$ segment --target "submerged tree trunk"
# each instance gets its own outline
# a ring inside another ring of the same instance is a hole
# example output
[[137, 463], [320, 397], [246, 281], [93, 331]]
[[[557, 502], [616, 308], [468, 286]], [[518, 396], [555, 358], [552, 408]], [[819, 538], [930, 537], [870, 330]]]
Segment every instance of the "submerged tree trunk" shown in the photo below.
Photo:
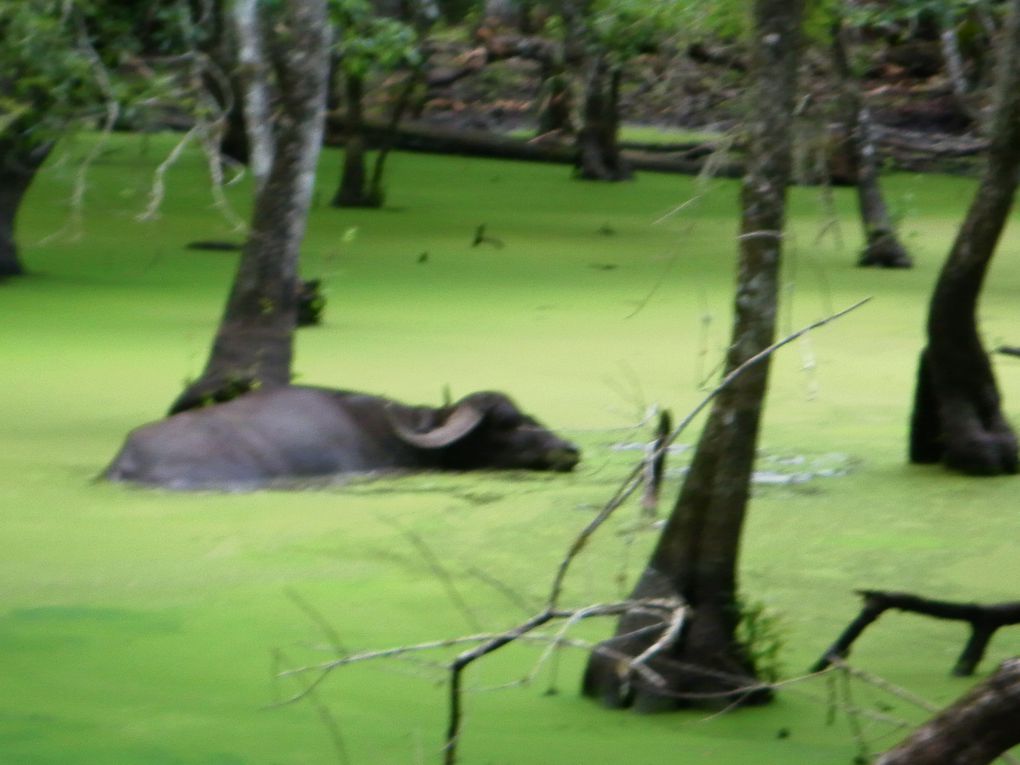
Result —
[[1001, 411], [1000, 398], [990, 360], [981, 342], [976, 319], [977, 305], [985, 274], [1013, 202], [1020, 171], [1020, 0], [1012, 0], [999, 60], [1000, 69], [996, 93], [997, 103], [985, 168], [978, 189], [935, 286], [928, 315], [928, 343], [920, 358], [910, 434], [910, 460], [919, 463], [943, 462], [949, 468], [973, 475], [995, 475], [1018, 472], [1017, 438]]
[[[757, 681], [753, 659], [735, 635], [740, 616], [737, 598], [737, 565], [740, 541], [768, 375], [768, 358], [735, 379], [716, 399], [677, 502], [632, 598], [671, 597], [687, 602], [694, 613], [676, 640], [644, 663], [666, 681], [663, 687], [654, 686], [620, 662], [619, 655], [638, 657], [655, 643], [659, 635], [636, 631], [648, 626], [653, 618], [633, 611], [621, 618], [615, 635], [590, 657], [582, 691], [612, 707], [631, 706], [640, 711], [655, 711], [687, 705], [723, 705], [766, 702], [772, 696], [769, 687]], [[727, 374], [773, 343], [786, 192], [791, 172], [792, 120], [804, 0], [758, 0], [754, 3], [753, 66], [755, 81], [749, 112], [749, 167], [743, 183], [740, 258], [732, 341], [726, 362]]]
[[623, 158], [618, 142], [619, 114], [619, 92], [622, 73], [618, 66], [611, 66], [605, 53], [597, 53], [590, 64], [585, 91], [583, 113], [583, 124], [577, 135], [576, 177], [588, 180], [621, 181], [631, 177], [631, 171]]
[[1004, 661], [997, 672], [910, 735], [907, 739], [878, 759], [875, 765], [989, 765], [1014, 746], [1020, 745], [1020, 690], [1020, 658]]
[[[329, 30], [323, 0], [287, 0], [272, 23], [263, 26], [270, 38], [265, 46], [275, 75], [278, 105], [272, 117], [273, 151], [267, 177], [257, 192], [252, 223], [232, 289], [205, 369], [199, 379], [188, 386], [171, 407], [171, 413], [231, 397], [252, 388], [286, 385], [290, 382], [293, 334], [296, 323], [299, 249], [303, 238], [322, 136], [327, 75]], [[254, 80], [244, 98], [264, 98], [270, 84]], [[249, 125], [249, 133], [261, 126]], [[263, 92], [253, 95], [252, 88]]]
[[22, 201], [37, 172], [51, 151], [53, 144], [49, 142], [32, 146], [19, 145], [14, 141], [0, 141], [0, 278], [22, 275], [25, 272], [19, 257], [15, 233], [16, 218]]
[[855, 171], [858, 205], [865, 236], [865, 246], [858, 259], [858, 265], [863, 267], [912, 268], [912, 260], [898, 239], [880, 187], [876, 148], [871, 133], [870, 113], [861, 96], [858, 85], [851, 73], [844, 37], [845, 32], [840, 22], [833, 27], [833, 58], [842, 93], [842, 110], [845, 116], [849, 154]]

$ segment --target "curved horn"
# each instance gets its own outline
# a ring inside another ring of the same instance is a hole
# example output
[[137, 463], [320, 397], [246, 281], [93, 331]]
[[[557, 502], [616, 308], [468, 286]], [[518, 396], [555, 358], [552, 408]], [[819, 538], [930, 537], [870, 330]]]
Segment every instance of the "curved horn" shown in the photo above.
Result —
[[479, 425], [484, 415], [482, 411], [469, 404], [460, 404], [443, 423], [430, 431], [422, 432], [416, 432], [411, 430], [391, 417], [391, 421], [398, 436], [407, 443], [426, 449], [435, 449], [447, 446], [464, 437]]

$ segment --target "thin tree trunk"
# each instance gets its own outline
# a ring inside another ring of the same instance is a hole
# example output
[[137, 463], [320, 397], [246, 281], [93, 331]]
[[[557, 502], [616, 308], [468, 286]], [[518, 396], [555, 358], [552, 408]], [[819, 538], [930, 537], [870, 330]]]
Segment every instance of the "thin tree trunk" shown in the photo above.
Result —
[[[693, 615], [676, 642], [645, 663], [665, 679], [665, 687], [654, 686], [619, 668], [619, 660], [595, 651], [589, 661], [582, 691], [609, 706], [631, 706], [640, 711], [655, 711], [683, 706], [765, 702], [771, 698], [770, 689], [757, 681], [754, 664], [746, 648], [738, 640], [737, 567], [741, 535], [768, 376], [768, 360], [747, 370], [716, 398], [679, 497], [648, 564], [631, 597], [678, 597], [692, 607]], [[740, 257], [732, 341], [726, 363], [727, 373], [771, 344], [774, 335], [786, 191], [791, 173], [791, 137], [804, 0], [758, 0], [754, 3], [753, 64], [755, 80], [751, 105], [749, 167], [743, 183]], [[633, 634], [651, 622], [648, 615], [629, 613], [619, 621], [615, 636], [602, 645], [620, 654], [639, 656], [659, 638], [654, 634]]]
[[23, 198], [41, 166], [52, 149], [53, 144], [49, 142], [32, 146], [17, 145], [14, 141], [1, 141], [0, 146], [0, 278], [23, 275], [24, 269], [19, 257], [15, 229], [16, 220]]
[[538, 137], [553, 133], [563, 136], [573, 135], [574, 131], [572, 120], [573, 105], [569, 77], [565, 60], [565, 52], [552, 52], [550, 57], [542, 62], [541, 95], [539, 102], [538, 125]]
[[329, 29], [323, 0], [287, 0], [274, 22], [263, 27], [274, 36], [266, 41], [278, 92], [278, 104], [272, 124], [274, 147], [269, 172], [256, 197], [252, 223], [232, 289], [203, 375], [183, 392], [171, 408], [172, 413], [236, 395], [250, 388], [280, 386], [290, 383], [293, 334], [296, 323], [299, 250], [304, 234], [316, 167], [322, 140], [328, 60]]
[[610, 66], [606, 53], [597, 53], [590, 63], [585, 91], [582, 126], [577, 135], [577, 177], [587, 180], [621, 181], [631, 177], [631, 172], [623, 158], [618, 143], [618, 108], [621, 73], [618, 67]]
[[411, 102], [414, 91], [421, 79], [422, 69], [417, 67], [410, 73], [399, 94], [381, 143], [378, 147], [368, 187], [367, 196], [378, 201], [376, 206], [381, 206], [385, 200], [385, 193], [383, 183], [386, 162], [396, 140], [401, 121]]
[[1011, 748], [1020, 744], [1020, 659], [1014, 658], [1002, 663], [997, 672], [915, 731], [904, 741], [878, 759], [875, 765], [989, 765]]
[[363, 107], [364, 83], [361, 76], [348, 73], [345, 77], [346, 111], [348, 134], [346, 140], [341, 181], [332, 203], [335, 207], [379, 207], [382, 199], [373, 199], [368, 193], [366, 159], [366, 143], [364, 133]]
[[265, 33], [263, 20], [259, 16], [257, 0], [235, 0], [231, 16], [234, 46], [238, 60], [236, 81], [240, 83], [242, 95], [240, 107], [243, 113], [245, 129], [244, 151], [258, 190], [263, 187], [268, 177], [275, 152], [271, 110], [272, 92], [269, 82], [267, 55], [264, 44]]
[[979, 117], [973, 106], [971, 96], [971, 86], [966, 77], [963, 59], [960, 49], [958, 38], [951, 13], [946, 11], [939, 37], [940, 41], [940, 48], [954, 96], [963, 113], [977, 123]]
[[1012, 0], [999, 60], [999, 76], [996, 93], [997, 99], [985, 169], [978, 189], [935, 286], [928, 317], [928, 344], [921, 354], [910, 432], [910, 457], [913, 462], [928, 463], [942, 461], [948, 468], [975, 475], [995, 475], [1018, 472], [1017, 439], [1001, 411], [1000, 397], [991, 365], [977, 329], [977, 305], [985, 274], [1013, 202], [1020, 171], [1020, 0]]
[[910, 268], [913, 261], [898, 239], [880, 187], [877, 154], [871, 131], [870, 113], [861, 96], [858, 85], [851, 72], [845, 42], [845, 31], [841, 22], [834, 25], [832, 36], [832, 47], [834, 67], [840, 82], [843, 110], [847, 127], [850, 157], [855, 170], [858, 205], [865, 236], [865, 246], [858, 259], [858, 265], [863, 267]]

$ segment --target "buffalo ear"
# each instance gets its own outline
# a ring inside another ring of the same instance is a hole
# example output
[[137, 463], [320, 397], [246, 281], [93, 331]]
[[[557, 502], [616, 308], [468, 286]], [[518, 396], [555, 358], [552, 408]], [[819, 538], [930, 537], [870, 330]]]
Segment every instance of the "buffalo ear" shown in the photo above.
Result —
[[485, 413], [471, 404], [461, 403], [443, 423], [429, 431], [421, 432], [415, 432], [392, 417], [390, 419], [397, 435], [406, 442], [417, 447], [427, 449], [436, 449], [448, 446], [463, 438], [476, 428], [481, 422]]

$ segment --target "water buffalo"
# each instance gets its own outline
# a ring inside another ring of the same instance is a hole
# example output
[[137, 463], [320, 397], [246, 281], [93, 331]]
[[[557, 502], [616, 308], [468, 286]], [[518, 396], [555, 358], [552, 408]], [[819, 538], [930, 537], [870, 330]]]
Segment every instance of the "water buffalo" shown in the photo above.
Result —
[[133, 430], [103, 477], [116, 481], [129, 481], [176, 489], [242, 489], [302, 477], [403, 470], [466, 470], [492, 468], [568, 471], [578, 462], [579, 452], [573, 444], [564, 441], [521, 412], [506, 395], [494, 392], [472, 393], [453, 405], [439, 408], [405, 405], [374, 395], [301, 386], [291, 386], [249, 393], [226, 403], [187, 411]]

